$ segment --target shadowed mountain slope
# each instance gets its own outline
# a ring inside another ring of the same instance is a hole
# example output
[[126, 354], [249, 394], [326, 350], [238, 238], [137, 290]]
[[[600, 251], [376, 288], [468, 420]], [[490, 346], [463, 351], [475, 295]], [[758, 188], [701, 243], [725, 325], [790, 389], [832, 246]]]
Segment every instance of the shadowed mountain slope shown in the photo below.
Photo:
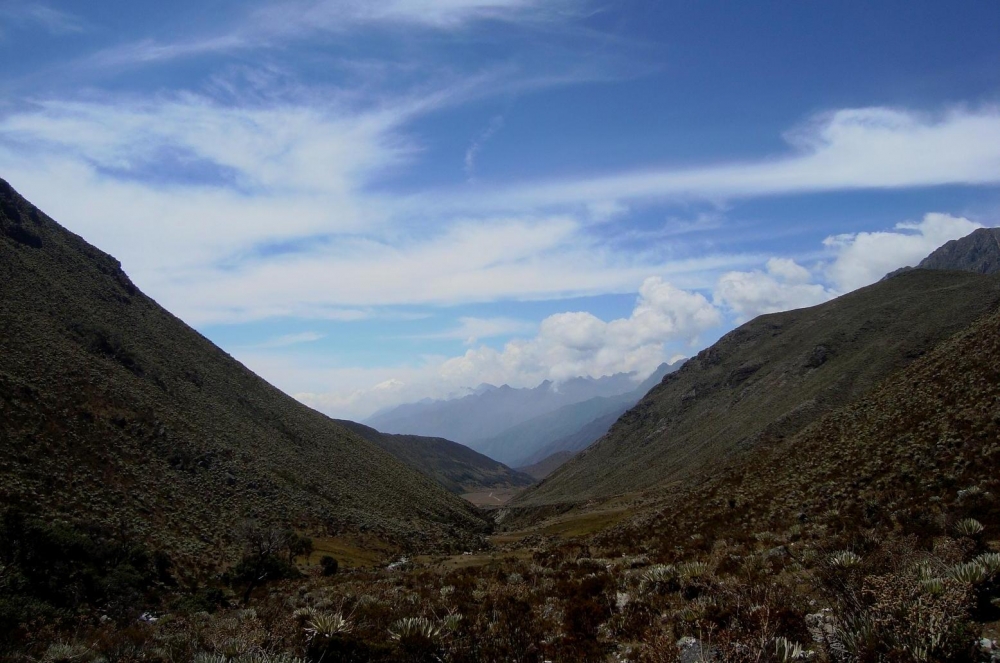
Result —
[[489, 489], [499, 489], [532, 485], [535, 481], [533, 477], [518, 471], [460, 444], [441, 438], [381, 433], [373, 428], [355, 422], [335, 420], [341, 425], [373, 443], [403, 462], [438, 482], [450, 491], [458, 494]]
[[577, 502], [660, 486], [689, 476], [737, 451], [789, 437], [829, 411], [845, 405], [868, 392], [877, 383], [908, 364], [1000, 304], [1000, 277], [957, 272], [914, 270], [815, 307], [758, 317], [723, 337], [666, 379], [616, 422], [607, 435], [513, 502], [517, 507]]
[[470, 538], [485, 525], [471, 506], [373, 444], [272, 387], [138, 290], [123, 272], [118, 262], [53, 222], [0, 179], [0, 506], [17, 505], [48, 518], [85, 519], [99, 525], [130, 528], [192, 564], [233, 545], [233, 528], [249, 517], [322, 535], [365, 533], [404, 547], [423, 546]]

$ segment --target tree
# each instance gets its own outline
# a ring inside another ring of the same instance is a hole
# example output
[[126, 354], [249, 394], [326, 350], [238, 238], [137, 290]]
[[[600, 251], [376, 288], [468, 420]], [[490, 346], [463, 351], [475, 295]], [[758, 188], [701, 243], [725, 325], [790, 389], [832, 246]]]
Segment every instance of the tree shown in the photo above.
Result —
[[287, 537], [277, 528], [260, 525], [254, 522], [247, 522], [238, 529], [238, 535], [243, 542], [243, 556], [238, 564], [232, 570], [231, 577], [234, 582], [247, 582], [242, 603], [248, 603], [255, 588], [267, 580], [295, 576], [294, 568], [278, 554], [287, 547]]
[[292, 531], [286, 532], [286, 543], [289, 565], [293, 565], [297, 557], [309, 557], [313, 551], [313, 543], [311, 538], [305, 536], [301, 536]]

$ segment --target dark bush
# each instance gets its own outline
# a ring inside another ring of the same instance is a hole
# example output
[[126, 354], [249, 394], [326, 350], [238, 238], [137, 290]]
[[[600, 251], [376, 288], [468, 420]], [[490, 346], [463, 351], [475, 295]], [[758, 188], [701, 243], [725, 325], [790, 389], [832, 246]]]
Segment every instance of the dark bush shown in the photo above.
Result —
[[171, 610], [181, 613], [190, 614], [201, 612], [213, 613], [220, 608], [230, 607], [224, 590], [216, 587], [204, 587], [182, 597], [173, 603]]
[[325, 554], [320, 560], [320, 564], [322, 575], [327, 576], [331, 576], [336, 574], [339, 568], [339, 564], [337, 560], [331, 556]]
[[70, 326], [70, 331], [89, 352], [114, 360], [138, 377], [143, 377], [146, 372], [138, 357], [127, 344], [121, 334], [115, 330], [97, 324], [83, 323], [75, 323]]
[[41, 618], [50, 619], [72, 614], [82, 608], [92, 608], [117, 619], [140, 613], [152, 603], [152, 591], [159, 575], [152, 554], [122, 533], [112, 533], [96, 528], [41, 521], [15, 510], [8, 510], [0, 519], [0, 565], [3, 569], [0, 579], [0, 642], [12, 643], [16, 640], [20, 626]]

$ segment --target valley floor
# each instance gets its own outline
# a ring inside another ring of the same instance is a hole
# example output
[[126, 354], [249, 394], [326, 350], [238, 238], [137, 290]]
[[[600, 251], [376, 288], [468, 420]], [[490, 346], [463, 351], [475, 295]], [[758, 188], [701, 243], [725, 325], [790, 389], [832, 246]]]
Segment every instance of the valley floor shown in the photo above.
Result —
[[491, 508], [499, 508], [506, 504], [520, 493], [524, 491], [525, 487], [518, 487], [514, 488], [481, 490], [482, 491], [463, 493], [462, 497], [478, 507]]

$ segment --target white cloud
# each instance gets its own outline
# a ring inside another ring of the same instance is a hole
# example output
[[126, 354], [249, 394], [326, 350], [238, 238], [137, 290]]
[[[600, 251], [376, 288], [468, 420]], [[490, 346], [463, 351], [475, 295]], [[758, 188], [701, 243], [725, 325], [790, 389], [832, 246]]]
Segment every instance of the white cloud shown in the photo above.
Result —
[[810, 271], [790, 259], [772, 258], [766, 262], [766, 271], [755, 270], [747, 272], [732, 271], [721, 276], [716, 286], [714, 297], [716, 303], [731, 310], [736, 314], [737, 322], [743, 322], [762, 314], [782, 311], [810, 306], [824, 302], [836, 295], [822, 285], [810, 282], [813, 278]]
[[430, 339], [455, 340], [463, 341], [467, 345], [471, 345], [482, 339], [503, 336], [526, 334], [536, 331], [537, 325], [528, 321], [502, 317], [481, 318], [475, 317], [460, 317], [457, 327], [441, 332], [422, 335], [416, 338]]
[[[86, 102], [49, 101], [0, 118], [0, 168], [23, 193], [65, 225], [117, 256], [140, 286], [190, 323], [239, 322], [275, 316], [346, 319], [370, 316], [373, 308], [407, 304], [449, 304], [634, 292], [645, 277], [656, 273], [682, 288], [710, 288], [722, 272], [761, 264], [757, 256], [719, 254], [681, 260], [660, 236], [643, 251], [603, 240], [598, 222], [628, 215], [623, 199], [650, 196], [768, 195], [792, 190], [1000, 181], [1000, 115], [995, 109], [930, 116], [879, 109], [834, 112], [789, 136], [799, 154], [784, 159], [518, 188], [473, 187], [408, 196], [369, 190], [371, 181], [411, 160], [418, 149], [403, 129], [412, 118], [463, 98], [468, 87], [369, 105], [334, 95], [323, 108], [306, 101], [237, 109], [194, 95], [174, 95], [151, 103], [119, 98]], [[892, 245], [855, 258], [884, 233], [830, 238], [827, 249], [839, 256], [829, 270], [834, 289], [841, 292], [881, 277], [889, 264], [918, 259], [945, 238], [965, 234], [969, 221], [938, 232], [931, 217], [922, 224], [887, 235]], [[769, 272], [729, 279], [720, 298], [743, 316], [784, 306], [814, 303], [822, 289], [805, 281], [799, 267], [774, 262]], [[183, 176], [191, 170], [204, 174], [195, 183]], [[915, 158], [921, 151], [935, 152], [936, 159]]]
[[787, 258], [772, 258], [767, 262], [765, 271], [730, 271], [720, 277], [714, 291], [714, 302], [735, 312], [738, 323], [763, 314], [814, 305], [881, 280], [885, 275], [902, 267], [913, 266], [946, 242], [966, 236], [981, 225], [968, 219], [940, 213], [928, 213], [918, 222], [901, 222], [891, 231], [861, 232], [828, 237], [822, 242], [828, 253], [812, 271]]
[[189, 166], [207, 165], [232, 178], [233, 188], [264, 187], [277, 190], [314, 192], [347, 191], [361, 182], [367, 175], [403, 161], [410, 150], [394, 131], [410, 114], [405, 106], [356, 113], [336, 105], [325, 111], [303, 105], [253, 109], [223, 106], [190, 94], [148, 103], [128, 103], [127, 99], [109, 103], [50, 101], [38, 103], [33, 110], [7, 116], [0, 123], [0, 134], [10, 143], [60, 154], [132, 177], [143, 168], [173, 159]]
[[419, 25], [442, 29], [456, 27], [473, 20], [509, 20], [518, 18], [542, 4], [535, 0], [384, 0], [380, 2], [371, 2], [367, 0], [309, 0], [293, 2], [277, 2], [255, 14], [258, 23], [273, 30], [277, 24], [285, 32], [304, 29], [324, 29], [343, 32], [350, 24], [395, 23], [410, 25]]
[[[668, 347], [695, 347], [701, 334], [718, 327], [722, 322], [721, 312], [702, 295], [677, 288], [657, 277], [650, 277], [643, 282], [631, 316], [606, 322], [587, 312], [569, 312], [552, 315], [543, 320], [532, 338], [510, 340], [500, 351], [482, 345], [454, 358], [429, 357], [419, 366], [353, 370], [349, 373], [335, 367], [325, 374], [314, 373], [310, 378], [301, 372], [287, 381], [299, 384], [328, 385], [326, 390], [302, 391], [295, 396], [310, 405], [335, 415], [363, 418], [380, 408], [426, 397], [445, 397], [463, 393], [467, 387], [485, 382], [518, 386], [533, 386], [546, 379], [558, 381], [581, 375], [596, 376], [635, 371], [643, 378], [665, 359], [680, 356], [675, 352], [667, 352]], [[267, 365], [262, 357], [243, 357], [252, 367], [260, 366], [270, 378], [273, 364]], [[375, 387], [364, 389], [355, 388], [362, 376]], [[329, 389], [330, 384], [344, 384], [344, 389]]]
[[[675, 361], [685, 356], [684, 349], [698, 349], [700, 337], [725, 325], [724, 310], [741, 322], [758, 315], [819, 304], [849, 290], [878, 281], [889, 271], [917, 262], [946, 241], [966, 235], [980, 225], [963, 218], [930, 213], [919, 222], [899, 223], [893, 231], [856, 233], [826, 239], [827, 254], [810, 269], [789, 258], [773, 257], [765, 262], [762, 269], [726, 272], [716, 280], [712, 303], [699, 293], [681, 289], [657, 277], [644, 279], [634, 308], [630, 316], [606, 322], [587, 312], [564, 312], [544, 318], [531, 338], [513, 339], [499, 350], [483, 346], [471, 348], [458, 357], [428, 356], [415, 365], [361, 369], [294, 365], [294, 361], [256, 356], [240, 356], [279, 385], [309, 385], [297, 390], [296, 397], [309, 405], [338, 416], [365, 418], [378, 409], [428, 397], [443, 398], [464, 395], [471, 386], [485, 382], [530, 387], [547, 378], [557, 381], [580, 375], [600, 376], [623, 371], [646, 373], [663, 360]], [[465, 319], [450, 337], [461, 338], [476, 326], [500, 330], [507, 320]], [[511, 326], [502, 333], [517, 333]]]
[[799, 284], [808, 283], [812, 277], [810, 271], [793, 260], [785, 258], [772, 258], [767, 261], [766, 266], [767, 272], [775, 277], [779, 278], [783, 281], [790, 284]]
[[[649, 272], [672, 274], [685, 283], [701, 280], [704, 271], [749, 261], [746, 256], [712, 256], [690, 261], [670, 261], [659, 256], [616, 254], [585, 236], [580, 224], [569, 216], [534, 219], [485, 219], [457, 223], [438, 234], [418, 239], [396, 237], [393, 243], [366, 237], [343, 237], [305, 252], [246, 262], [234, 267], [189, 272], [184, 278], [159, 284], [158, 291], [164, 300], [195, 320], [207, 320], [220, 313], [250, 317], [283, 307], [296, 316], [311, 317], [314, 312], [337, 306], [353, 307], [428, 304], [444, 305], [509, 299], [547, 299], [600, 293], [633, 291]], [[190, 282], [211, 283], [211, 288], [190, 289]]]
[[940, 213], [928, 213], [920, 222], [906, 222], [897, 224], [894, 231], [845, 234], [828, 237], [823, 244], [835, 254], [833, 261], [826, 270], [829, 277], [841, 294], [877, 282], [888, 273], [904, 266], [913, 266], [933, 251], [948, 241], [966, 236], [981, 225], [968, 219]]
[[[0, 3], [0, 20], [3, 24], [20, 26], [33, 25], [41, 27], [52, 35], [61, 36], [76, 33], [86, 32], [88, 25], [77, 16], [67, 12], [55, 9], [48, 5], [40, 2], [26, 2], [22, 0]], [[2, 34], [2, 26], [0, 26], [0, 34]]]
[[[473, 200], [478, 207], [490, 206], [496, 209], [628, 200], [671, 199], [718, 199], [857, 189], [885, 189], [957, 184], [983, 185], [1000, 183], [1000, 108], [990, 106], [974, 111], [959, 109], [935, 115], [880, 107], [840, 110], [816, 116], [802, 126], [785, 135], [793, 153], [743, 162], [701, 167], [642, 170], [589, 178], [520, 184], [492, 192], [477, 192]], [[434, 196], [448, 205], [470, 204], [472, 198]]]
[[488, 126], [470, 145], [466, 151], [464, 161], [464, 168], [466, 174], [471, 180], [474, 176], [476, 161], [479, 153], [487, 142], [499, 131], [503, 128], [504, 122], [503, 117], [498, 115], [492, 118]]
[[569, 8], [564, 2], [540, 2], [536, 0], [362, 0], [279, 0], [257, 4], [227, 30], [182, 41], [162, 42], [148, 39], [105, 50], [93, 58], [93, 64], [112, 65], [146, 64], [214, 53], [224, 53], [247, 49], [265, 48], [329, 33], [343, 34], [366, 27], [422, 29], [449, 31], [461, 29], [473, 23], [485, 21], [525, 22], [537, 23], [549, 16], [564, 17]]
[[259, 344], [253, 347], [266, 349], [269, 348], [282, 348], [301, 344], [314, 342], [325, 338], [325, 335], [317, 332], [302, 332], [298, 333], [288, 334], [273, 338]]

